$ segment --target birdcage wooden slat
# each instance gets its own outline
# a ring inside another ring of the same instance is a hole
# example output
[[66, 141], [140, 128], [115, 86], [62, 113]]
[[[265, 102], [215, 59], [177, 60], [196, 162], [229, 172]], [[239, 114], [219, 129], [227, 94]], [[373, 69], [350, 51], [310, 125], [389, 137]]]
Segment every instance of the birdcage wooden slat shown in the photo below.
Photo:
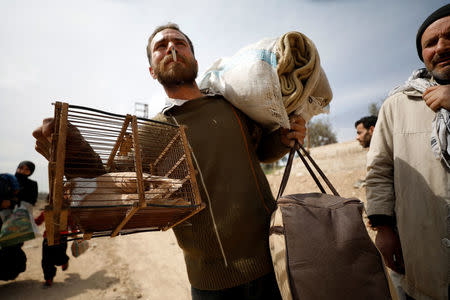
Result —
[[67, 230], [67, 222], [72, 230], [79, 230], [85, 238], [109, 235], [113, 237], [118, 235], [153, 230], [166, 230], [181, 223], [195, 214], [206, 206], [201, 201], [187, 139], [183, 126], [176, 125], [140, 118], [130, 115], [125, 116], [113, 114], [90, 108], [70, 105], [66, 103], [55, 102], [55, 125], [49, 162], [49, 204], [46, 208], [46, 226], [49, 245], [58, 244], [61, 231]]

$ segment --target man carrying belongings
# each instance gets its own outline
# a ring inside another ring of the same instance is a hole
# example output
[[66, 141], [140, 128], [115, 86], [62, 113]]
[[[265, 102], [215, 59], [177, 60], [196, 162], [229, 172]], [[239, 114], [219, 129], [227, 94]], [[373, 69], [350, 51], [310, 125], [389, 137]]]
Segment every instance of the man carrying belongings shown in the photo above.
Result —
[[[208, 207], [173, 229], [184, 254], [193, 299], [281, 299], [274, 273], [268, 242], [270, 216], [276, 204], [265, 176], [260, 166], [260, 162], [272, 162], [284, 156], [295, 143], [302, 143], [305, 136], [305, 122], [302, 117], [291, 115], [286, 124], [291, 128], [279, 128], [264, 129], [220, 95], [204, 93], [200, 90], [195, 81], [198, 67], [192, 43], [176, 24], [170, 23], [155, 29], [148, 41], [147, 51], [151, 76], [159, 81], [167, 94], [167, 105], [155, 119], [161, 121], [187, 126], [186, 133], [191, 147], [198, 178], [201, 197]], [[51, 133], [53, 124], [48, 118], [33, 134], [36, 138], [36, 150], [41, 153], [48, 153], [48, 139]]]
[[450, 3], [435, 11], [424, 21], [417, 33], [416, 42], [419, 58], [424, 62], [426, 69], [416, 70], [404, 85], [393, 90], [381, 107], [371, 143], [367, 161], [368, 171], [366, 179], [367, 187], [367, 212], [371, 226], [377, 230], [376, 244], [383, 256], [387, 266], [397, 273], [402, 274], [401, 287], [406, 293], [406, 299], [448, 299], [450, 279], [449, 251], [450, 247], [450, 214], [450, 121], [449, 117], [450, 105]]

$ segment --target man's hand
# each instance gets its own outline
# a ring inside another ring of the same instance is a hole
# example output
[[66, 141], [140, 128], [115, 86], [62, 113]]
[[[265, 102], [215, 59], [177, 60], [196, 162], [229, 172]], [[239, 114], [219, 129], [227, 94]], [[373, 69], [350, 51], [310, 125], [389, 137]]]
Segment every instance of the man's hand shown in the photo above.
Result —
[[51, 141], [51, 136], [54, 130], [54, 119], [52, 118], [48, 118], [43, 120], [43, 124], [32, 132], [33, 136], [36, 140], [35, 149], [48, 160], [50, 159]]
[[294, 115], [290, 117], [290, 124], [291, 128], [290, 130], [288, 129], [282, 128], [280, 132], [281, 136], [281, 142], [288, 147], [294, 147], [296, 141], [302, 145], [306, 134], [305, 120], [300, 116], [298, 116]]
[[383, 256], [386, 266], [398, 273], [403, 274], [405, 273], [405, 271], [401, 246], [398, 234], [394, 230], [391, 226], [378, 226], [377, 229], [377, 234], [375, 239], [375, 243], [377, 247]]
[[430, 108], [431, 109], [436, 112], [439, 108], [444, 108], [450, 111], [450, 85], [441, 85], [437, 86], [429, 87], [424, 93], [422, 97]]

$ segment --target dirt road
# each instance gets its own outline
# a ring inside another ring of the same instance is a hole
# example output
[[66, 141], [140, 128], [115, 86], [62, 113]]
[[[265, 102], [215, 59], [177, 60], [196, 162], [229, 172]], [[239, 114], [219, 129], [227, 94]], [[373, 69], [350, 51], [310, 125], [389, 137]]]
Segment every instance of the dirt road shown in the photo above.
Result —
[[[25, 243], [24, 248], [28, 259], [27, 264], [27, 270], [14, 281], [0, 282], [0, 299], [8, 300], [33, 299], [44, 299], [48, 300], [65, 299], [148, 299], [156, 300], [163, 299], [190, 299], [190, 288], [181, 251], [178, 247], [172, 231], [167, 232], [157, 232], [143, 233], [113, 238], [98, 238], [90, 241], [90, 249], [78, 258], [70, 257], [69, 268], [63, 273], [59, 267], [52, 288], [43, 288], [43, 276], [40, 264], [42, 237]], [[357, 142], [348, 142], [311, 149], [311, 154], [322, 168], [342, 196], [353, 197], [365, 200], [364, 188], [354, 188], [353, 184], [365, 175], [365, 159], [366, 151], [361, 148]], [[285, 193], [294, 193], [318, 191], [300, 160], [295, 159], [291, 177]], [[282, 172], [278, 171], [268, 176], [272, 189], [276, 193], [281, 180]]]

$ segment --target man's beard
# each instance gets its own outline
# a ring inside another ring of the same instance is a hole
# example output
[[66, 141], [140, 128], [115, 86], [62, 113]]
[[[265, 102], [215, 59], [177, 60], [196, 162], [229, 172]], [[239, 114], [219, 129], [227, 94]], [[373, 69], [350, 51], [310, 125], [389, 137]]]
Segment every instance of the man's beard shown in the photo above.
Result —
[[368, 148], [370, 147], [371, 137], [369, 134], [370, 133], [366, 133], [363, 138], [361, 142], [362, 143], [360, 143], [363, 148]]
[[177, 61], [169, 65], [168, 64], [173, 61], [172, 56], [170, 55], [165, 56], [160, 62], [159, 64], [153, 67], [157, 79], [163, 86], [168, 87], [177, 86], [187, 84], [193, 84], [197, 76], [198, 67], [194, 59], [189, 59], [179, 54]]
[[[431, 70], [430, 72], [437, 82], [441, 84], [448, 84], [450, 81], [450, 66], [448, 65], [443, 68], [440, 68], [440, 70], [437, 70], [435, 66], [434, 70]], [[450, 60], [450, 53], [447, 52], [439, 55], [437, 54], [433, 57], [432, 64], [438, 64], [440, 60], [445, 59]]]

